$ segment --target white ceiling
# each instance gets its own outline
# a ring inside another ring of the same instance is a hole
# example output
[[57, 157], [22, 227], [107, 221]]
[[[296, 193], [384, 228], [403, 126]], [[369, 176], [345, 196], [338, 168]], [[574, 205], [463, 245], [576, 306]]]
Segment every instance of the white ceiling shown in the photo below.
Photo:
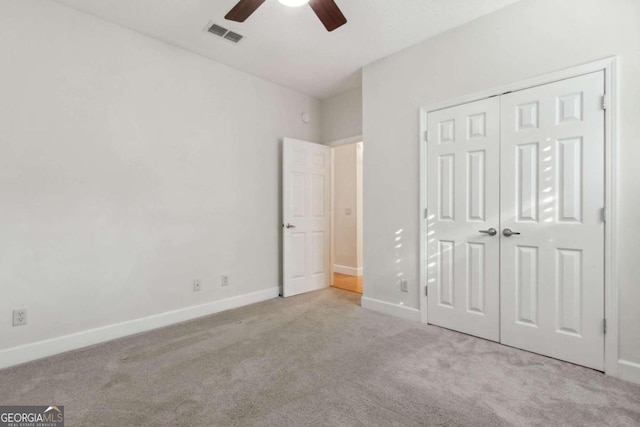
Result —
[[[63, 3], [112, 22], [194, 52], [281, 85], [321, 99], [328, 98], [361, 85], [360, 70], [363, 66], [408, 47], [423, 40], [514, 3], [519, 0], [335, 0], [350, 22], [331, 33], [327, 32], [309, 6], [291, 8], [283, 6], [276, 0], [268, 0], [244, 23], [225, 21], [224, 16], [238, 0], [56, 0]], [[245, 39], [236, 45], [203, 31], [211, 21], [244, 35]]]

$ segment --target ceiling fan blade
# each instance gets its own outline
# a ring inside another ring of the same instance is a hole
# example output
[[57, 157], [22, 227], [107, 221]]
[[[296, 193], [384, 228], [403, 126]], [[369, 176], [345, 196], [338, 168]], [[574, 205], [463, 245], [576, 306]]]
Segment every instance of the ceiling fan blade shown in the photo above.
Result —
[[310, 0], [309, 4], [329, 32], [334, 30], [347, 23], [347, 20], [337, 5], [334, 0]]
[[243, 22], [261, 6], [266, 0], [241, 0], [226, 14], [225, 19], [238, 22]]

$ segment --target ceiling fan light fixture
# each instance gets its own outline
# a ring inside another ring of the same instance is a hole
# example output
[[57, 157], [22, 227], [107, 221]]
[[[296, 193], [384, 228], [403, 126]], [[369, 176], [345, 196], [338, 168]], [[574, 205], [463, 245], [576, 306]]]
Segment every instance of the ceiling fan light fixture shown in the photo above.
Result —
[[[329, 32], [333, 31], [347, 23], [347, 20], [334, 0], [279, 0], [280, 3], [289, 7], [299, 7], [308, 4], [325, 27]], [[237, 4], [225, 15], [225, 19], [237, 22], [244, 22], [267, 0], [239, 0]]]
[[308, 3], [310, 1], [308, 0], [278, 0], [280, 3], [286, 6], [293, 7], [297, 7], [302, 6]]

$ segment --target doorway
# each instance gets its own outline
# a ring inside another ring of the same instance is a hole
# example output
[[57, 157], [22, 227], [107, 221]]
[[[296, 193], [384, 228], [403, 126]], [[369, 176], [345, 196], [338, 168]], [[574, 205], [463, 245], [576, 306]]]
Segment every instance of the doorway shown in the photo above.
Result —
[[280, 294], [285, 298], [330, 287], [334, 287], [362, 294], [363, 290], [363, 220], [362, 166], [363, 146], [361, 138], [325, 145], [284, 137], [282, 149], [282, 235], [283, 249], [282, 262], [283, 280]]
[[332, 174], [331, 197], [331, 263], [332, 269], [331, 286], [337, 288], [361, 294], [363, 290], [363, 217], [362, 170], [363, 148], [362, 142], [357, 142], [331, 147]]

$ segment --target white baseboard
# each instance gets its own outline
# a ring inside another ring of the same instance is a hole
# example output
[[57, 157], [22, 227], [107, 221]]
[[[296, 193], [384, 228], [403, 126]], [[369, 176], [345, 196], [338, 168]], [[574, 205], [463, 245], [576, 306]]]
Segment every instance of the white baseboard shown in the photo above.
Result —
[[335, 273], [338, 273], [351, 276], [362, 276], [363, 274], [363, 268], [357, 268], [339, 265], [334, 265], [333, 269]]
[[0, 351], [0, 369], [16, 365], [54, 355], [154, 329], [240, 307], [279, 297], [279, 287], [269, 289], [195, 306], [185, 308], [89, 330], [47, 340], [37, 342]]
[[363, 308], [387, 314], [396, 317], [415, 322], [420, 322], [420, 311], [417, 309], [404, 306], [366, 297], [361, 297], [361, 305]]
[[623, 380], [635, 383], [640, 384], [640, 364], [622, 359], [618, 361], [618, 377]]

